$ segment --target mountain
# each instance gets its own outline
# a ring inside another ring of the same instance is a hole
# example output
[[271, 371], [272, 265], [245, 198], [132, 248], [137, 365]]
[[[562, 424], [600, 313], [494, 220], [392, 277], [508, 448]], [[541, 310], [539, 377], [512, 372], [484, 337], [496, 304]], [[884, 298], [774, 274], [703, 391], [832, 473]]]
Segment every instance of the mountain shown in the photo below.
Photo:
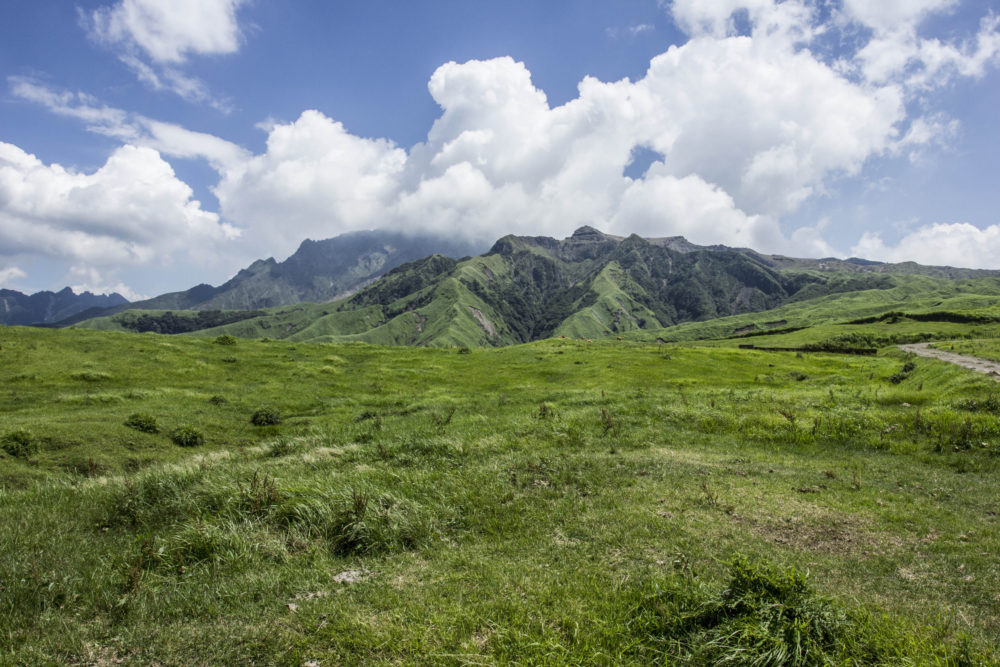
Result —
[[474, 254], [482, 248], [463, 241], [380, 230], [353, 232], [318, 241], [308, 239], [302, 242], [296, 252], [280, 263], [271, 258], [256, 261], [218, 288], [202, 284], [183, 292], [165, 294], [149, 300], [132, 304], [130, 308], [151, 309], [213, 310], [251, 310], [304, 302], [326, 302], [349, 295], [398, 265], [435, 253], [459, 257]]
[[[932, 285], [963, 279], [998, 277], [1000, 273], [908, 264], [894, 265], [861, 260], [795, 259], [722, 246], [696, 246], [679, 237], [649, 239], [612, 236], [584, 226], [567, 239], [505, 236], [482, 256], [458, 260], [436, 254], [402, 265], [350, 296], [328, 304], [306, 304], [273, 309], [200, 331], [199, 335], [231, 334], [246, 337], [265, 337], [320, 341], [354, 340], [385, 344], [494, 346], [519, 343], [554, 336], [593, 338], [639, 330], [655, 330], [682, 323], [763, 311], [783, 305], [841, 293], [898, 288], [918, 277]], [[133, 327], [134, 320], [90, 324], [100, 328]]]
[[34, 325], [55, 323], [90, 309], [102, 310], [117, 306], [127, 305], [129, 301], [119, 294], [104, 295], [94, 294], [88, 291], [76, 295], [72, 288], [67, 287], [57, 292], [43, 291], [28, 295], [12, 290], [0, 289], [0, 325]]

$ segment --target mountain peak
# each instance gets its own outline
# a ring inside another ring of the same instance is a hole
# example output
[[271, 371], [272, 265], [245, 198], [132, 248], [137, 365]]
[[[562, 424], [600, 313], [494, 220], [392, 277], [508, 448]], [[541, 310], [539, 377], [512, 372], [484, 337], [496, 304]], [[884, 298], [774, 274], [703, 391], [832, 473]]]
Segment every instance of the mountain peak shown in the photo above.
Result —
[[606, 234], [590, 226], [584, 225], [574, 231], [570, 238], [579, 241], [587, 241], [591, 240], [596, 241], [603, 241], [609, 238]]

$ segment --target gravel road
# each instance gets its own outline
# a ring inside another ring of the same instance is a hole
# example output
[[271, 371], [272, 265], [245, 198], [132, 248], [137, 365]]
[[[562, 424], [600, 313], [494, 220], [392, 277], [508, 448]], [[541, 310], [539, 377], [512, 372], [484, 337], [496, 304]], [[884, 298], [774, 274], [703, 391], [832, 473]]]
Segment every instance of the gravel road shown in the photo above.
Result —
[[992, 376], [996, 380], [1000, 381], [1000, 363], [973, 357], [961, 355], [930, 347], [931, 343], [918, 343], [914, 344], [899, 345], [900, 349], [913, 353], [919, 356], [933, 358], [956, 364], [963, 367]]

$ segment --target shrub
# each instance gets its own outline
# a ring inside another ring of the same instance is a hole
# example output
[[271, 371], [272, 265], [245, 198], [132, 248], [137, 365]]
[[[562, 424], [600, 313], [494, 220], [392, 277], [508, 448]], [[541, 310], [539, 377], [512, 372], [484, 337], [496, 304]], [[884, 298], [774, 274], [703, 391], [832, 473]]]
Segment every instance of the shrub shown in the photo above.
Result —
[[171, 434], [171, 439], [176, 445], [186, 447], [194, 447], [204, 444], [204, 435], [198, 430], [189, 426], [183, 426], [174, 430]]
[[124, 423], [126, 427], [139, 431], [147, 433], [159, 433], [159, 426], [156, 417], [152, 415], [144, 413], [134, 413], [128, 417]]
[[38, 452], [38, 445], [31, 433], [22, 429], [18, 429], [4, 435], [0, 440], [0, 447], [9, 455], [19, 458], [26, 458]]
[[237, 342], [237, 340], [233, 335], [224, 334], [215, 338], [214, 341], [215, 344], [224, 345], [235, 345]]
[[653, 635], [669, 639], [678, 662], [698, 664], [785, 665], [858, 664], [882, 661], [883, 639], [865, 619], [850, 615], [834, 602], [815, 593], [803, 573], [793, 568], [783, 569], [767, 563], [738, 558], [731, 562], [731, 580], [722, 591], [713, 594], [690, 578], [653, 594], [644, 606], [652, 625], [649, 629]]
[[468, 346], [463, 346], [458, 349], [457, 353], [460, 354], [471, 354], [471, 350]]
[[208, 402], [213, 405], [223, 405], [229, 401], [223, 396], [219, 395], [214, 395], [208, 399]]
[[87, 382], [99, 382], [109, 380], [111, 376], [108, 373], [96, 371], [79, 371], [81, 372], [72, 373], [70, 377], [75, 380]]
[[258, 426], [263, 426], [276, 425], [282, 423], [282, 418], [280, 413], [276, 408], [269, 406], [263, 406], [254, 412], [250, 420], [253, 425]]

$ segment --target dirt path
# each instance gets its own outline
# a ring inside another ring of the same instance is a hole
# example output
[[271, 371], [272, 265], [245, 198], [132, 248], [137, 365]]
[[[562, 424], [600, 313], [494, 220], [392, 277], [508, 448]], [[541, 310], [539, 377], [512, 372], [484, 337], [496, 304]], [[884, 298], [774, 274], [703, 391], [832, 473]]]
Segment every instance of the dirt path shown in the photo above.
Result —
[[952, 363], [972, 370], [990, 375], [996, 380], [1000, 381], [1000, 363], [973, 357], [961, 355], [929, 347], [932, 343], [918, 343], [916, 344], [907, 344], [898, 346], [903, 350], [914, 353], [919, 356], [933, 358]]

